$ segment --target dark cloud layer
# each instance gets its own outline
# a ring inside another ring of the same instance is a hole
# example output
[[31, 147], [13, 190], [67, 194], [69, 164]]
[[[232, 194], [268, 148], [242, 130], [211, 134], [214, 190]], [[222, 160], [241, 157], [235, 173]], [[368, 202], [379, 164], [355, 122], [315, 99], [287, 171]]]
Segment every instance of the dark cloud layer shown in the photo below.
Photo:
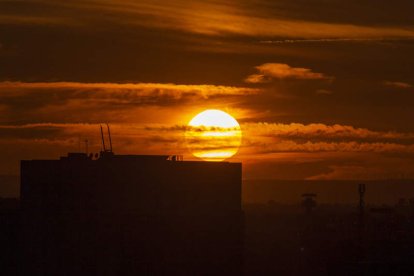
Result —
[[[339, 54], [354, 64], [357, 59], [363, 64], [361, 57], [373, 56], [372, 46], [385, 48], [399, 41], [378, 41], [374, 39], [409, 39], [414, 37], [414, 31], [411, 16], [407, 11], [412, 10], [412, 3], [402, 0], [391, 3], [384, 1], [295, 1], [190, 1], [179, 0], [167, 1], [112, 1], [108, 0], [92, 1], [29, 1], [1, 1], [0, 6], [0, 30], [3, 48], [6, 53], [2, 58], [0, 76], [3, 80], [32, 81], [53, 81], [116, 82], [121, 81], [146, 82], [207, 83], [235, 85], [245, 78], [246, 70], [263, 63], [275, 61], [296, 67], [301, 66], [327, 73], [340, 66], [320, 63], [327, 56], [336, 60]], [[278, 39], [313, 39], [321, 42], [314, 45], [263, 45], [260, 41]], [[345, 39], [340, 45], [347, 45], [345, 51], [334, 46], [327, 49], [323, 39]], [[347, 40], [353, 38], [365, 40], [360, 42], [371, 49], [366, 53], [357, 53], [366, 47], [358, 44], [350, 46]], [[319, 67], [327, 65], [331, 68], [315, 68], [309, 59], [318, 59]], [[384, 59], [383, 51], [377, 58]], [[349, 52], [354, 58], [345, 57]]]
[[100, 122], [104, 121], [117, 122], [123, 122], [128, 121], [127, 117], [131, 117], [150, 112], [144, 108], [171, 108], [188, 105], [196, 101], [230, 101], [235, 97], [245, 97], [260, 94], [260, 89], [254, 88], [208, 85], [189, 85], [146, 83], [95, 83], [61, 82], [28, 83], [18, 82], [0, 82], [0, 106], [3, 110], [0, 122], [12, 124], [21, 123], [19, 124], [50, 122], [60, 123], [75, 122]]

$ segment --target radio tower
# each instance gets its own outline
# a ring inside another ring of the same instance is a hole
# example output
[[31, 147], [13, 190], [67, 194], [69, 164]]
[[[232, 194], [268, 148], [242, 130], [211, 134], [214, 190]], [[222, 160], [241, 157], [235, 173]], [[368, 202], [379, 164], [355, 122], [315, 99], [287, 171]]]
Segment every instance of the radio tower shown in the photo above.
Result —
[[359, 213], [358, 234], [358, 246], [359, 248], [358, 253], [358, 257], [360, 263], [364, 262], [365, 258], [364, 234], [365, 220], [365, 200], [364, 198], [366, 190], [365, 184], [359, 184], [358, 186], [359, 198]]
[[364, 225], [365, 201], [365, 198], [364, 198], [366, 190], [366, 188], [365, 184], [360, 184], [358, 185], [359, 199], [359, 224], [362, 229]]

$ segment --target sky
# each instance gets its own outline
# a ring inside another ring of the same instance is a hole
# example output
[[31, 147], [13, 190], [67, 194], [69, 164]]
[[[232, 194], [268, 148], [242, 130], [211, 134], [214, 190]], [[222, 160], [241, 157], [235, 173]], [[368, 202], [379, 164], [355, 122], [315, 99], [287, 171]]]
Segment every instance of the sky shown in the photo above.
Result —
[[84, 139], [89, 140], [89, 150], [100, 151], [99, 123], [110, 123], [115, 154], [179, 154], [189, 161], [194, 159], [187, 147], [184, 132], [190, 119], [205, 109], [220, 109], [232, 115], [240, 124], [243, 135], [239, 152], [228, 161], [243, 162], [243, 179], [369, 179], [414, 178], [414, 20], [412, 14], [414, 2], [406, 0], [250, 0], [210, 0], [204, 1], [168, 0], [100, 0], [64, 1], [40, 0], [0, 1], [0, 174], [19, 174], [19, 160], [53, 158], [84, 148]]

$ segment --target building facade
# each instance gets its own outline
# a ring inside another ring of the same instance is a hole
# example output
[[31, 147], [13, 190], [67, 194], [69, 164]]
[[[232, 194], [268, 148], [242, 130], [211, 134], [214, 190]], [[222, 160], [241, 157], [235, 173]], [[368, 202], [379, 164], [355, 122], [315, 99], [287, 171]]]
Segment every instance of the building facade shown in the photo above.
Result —
[[30, 275], [228, 275], [241, 275], [244, 219], [241, 204], [241, 175], [242, 167], [241, 163], [217, 162], [183, 161], [175, 156], [115, 155], [111, 153], [101, 153], [100, 159], [93, 159], [85, 154], [71, 154], [58, 160], [39, 160], [21, 161], [22, 244], [24, 251], [25, 268]]

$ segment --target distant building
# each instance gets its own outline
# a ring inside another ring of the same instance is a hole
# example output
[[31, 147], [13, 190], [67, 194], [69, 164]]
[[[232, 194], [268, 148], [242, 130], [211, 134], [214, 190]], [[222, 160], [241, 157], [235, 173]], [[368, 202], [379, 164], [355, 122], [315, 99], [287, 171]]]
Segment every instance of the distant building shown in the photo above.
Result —
[[244, 219], [241, 204], [241, 175], [242, 167], [241, 163], [185, 161], [176, 156], [115, 155], [111, 152], [102, 152], [100, 158], [94, 160], [85, 154], [75, 153], [57, 160], [41, 160], [21, 161], [21, 200], [23, 232], [22, 242], [26, 275], [224, 275], [241, 275]]
[[306, 193], [302, 194], [302, 196], [303, 200], [302, 201], [302, 206], [306, 211], [307, 214], [311, 214], [314, 208], [317, 206], [316, 201], [315, 199], [317, 195], [313, 193]]

